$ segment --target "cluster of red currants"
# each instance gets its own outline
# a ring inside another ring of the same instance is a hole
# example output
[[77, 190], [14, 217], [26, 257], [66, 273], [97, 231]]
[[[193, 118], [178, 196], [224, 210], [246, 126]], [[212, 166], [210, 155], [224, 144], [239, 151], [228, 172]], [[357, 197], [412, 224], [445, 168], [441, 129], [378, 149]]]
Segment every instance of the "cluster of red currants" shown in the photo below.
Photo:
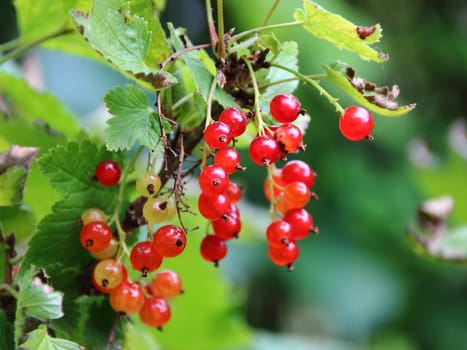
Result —
[[270, 113], [272, 117], [278, 124], [266, 125], [259, 135], [254, 138], [249, 147], [249, 155], [256, 164], [268, 167], [268, 175], [264, 183], [264, 192], [266, 199], [272, 203], [273, 217], [280, 216], [280, 219], [273, 220], [266, 230], [266, 238], [268, 242], [268, 256], [273, 263], [282, 266], [287, 266], [290, 271], [299, 255], [299, 249], [297, 241], [306, 237], [312, 232], [316, 233], [317, 229], [313, 225], [312, 215], [304, 208], [312, 198], [318, 198], [311, 191], [315, 181], [316, 174], [306, 162], [299, 160], [293, 160], [286, 162], [282, 169], [276, 166], [276, 160], [285, 160], [288, 154], [306, 150], [303, 144], [303, 135], [301, 129], [294, 124], [299, 115], [303, 113], [300, 102], [295, 96], [288, 94], [278, 94], [270, 102]]
[[[91, 278], [92, 283], [99, 292], [109, 295], [109, 300], [113, 309], [123, 315], [130, 315], [138, 313], [141, 320], [144, 324], [153, 327], [160, 328], [170, 320], [171, 312], [168, 300], [182, 293], [182, 287], [180, 278], [176, 272], [169, 270], [161, 270], [156, 272], [149, 284], [141, 280], [135, 281], [130, 280], [125, 266], [122, 260], [122, 254], [118, 254], [119, 248], [125, 244], [114, 237], [113, 231], [107, 223], [107, 215], [99, 208], [89, 208], [81, 215], [80, 222], [83, 225], [80, 234], [81, 245], [90, 252], [98, 261], [93, 270]], [[169, 258], [177, 256], [183, 252], [186, 244], [186, 234], [181, 228], [175, 225], [165, 225], [159, 227], [152, 235], [152, 240], [147, 240], [136, 243], [132, 248], [129, 254], [130, 263], [132, 268], [141, 273], [141, 277], [146, 277], [160, 267], [164, 257]], [[138, 178], [136, 184], [138, 192], [142, 195], [148, 197], [143, 210], [148, 216], [147, 222], [158, 223], [173, 216], [175, 211], [175, 206], [170, 198], [166, 196], [156, 196], [161, 187], [160, 177], [151, 172], [146, 172]], [[95, 177], [103, 186], [110, 186], [115, 185], [119, 182], [121, 171], [118, 163], [107, 160], [97, 164]], [[120, 252], [127, 252], [123, 247]]]
[[239, 170], [244, 170], [240, 163], [240, 153], [233, 147], [229, 147], [230, 143], [245, 132], [248, 120], [241, 110], [234, 108], [227, 108], [221, 112], [217, 121], [214, 121], [207, 126], [204, 132], [204, 139], [208, 151], [214, 152], [213, 159], [213, 164], [205, 166], [201, 171], [199, 177], [199, 184], [201, 191], [198, 201], [198, 207], [200, 214], [211, 222], [213, 234], [208, 234], [203, 238], [200, 248], [201, 254], [204, 259], [217, 265], [227, 255], [227, 248], [226, 241], [238, 237], [241, 227], [240, 213], [236, 204], [241, 199], [242, 189], [238, 184], [230, 180], [229, 176]]

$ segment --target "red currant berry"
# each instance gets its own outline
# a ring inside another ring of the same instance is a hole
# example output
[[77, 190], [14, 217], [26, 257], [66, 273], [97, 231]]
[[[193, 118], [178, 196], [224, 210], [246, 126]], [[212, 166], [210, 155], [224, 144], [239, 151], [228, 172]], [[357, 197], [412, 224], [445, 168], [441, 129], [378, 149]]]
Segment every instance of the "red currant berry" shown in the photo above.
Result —
[[296, 126], [292, 124], [283, 124], [277, 128], [274, 134], [275, 139], [279, 144], [283, 152], [290, 153], [296, 153], [300, 149], [304, 149], [304, 145], [302, 143], [303, 139], [303, 135], [301, 130]]
[[238, 202], [241, 199], [242, 195], [242, 187], [238, 184], [234, 182], [230, 181], [225, 193], [228, 197], [229, 198], [230, 204], [234, 204]]
[[374, 121], [372, 116], [369, 111], [362, 107], [358, 106], [352, 106], [345, 109], [344, 112], [339, 119], [339, 126], [340, 130], [344, 137], [350, 140], [354, 141], [358, 141], [363, 139], [369, 137], [374, 125]]
[[206, 235], [203, 239], [201, 243], [200, 250], [202, 257], [206, 260], [214, 263], [217, 268], [219, 261], [225, 257], [227, 253], [227, 246], [225, 241], [214, 235]]
[[128, 315], [134, 314], [140, 311], [143, 305], [145, 300], [143, 291], [139, 284], [131, 281], [124, 281], [111, 291], [109, 300], [111, 305], [113, 309], [121, 314]]
[[270, 112], [273, 118], [277, 121], [281, 123], [290, 123], [297, 119], [298, 116], [301, 111], [301, 104], [299, 100], [295, 96], [288, 94], [278, 94], [271, 100], [270, 107]]
[[232, 138], [230, 126], [222, 122], [216, 121], [207, 126], [204, 132], [204, 138], [207, 145], [211, 148], [215, 149], [219, 149], [227, 147], [230, 142]]
[[270, 245], [273, 246], [287, 245], [290, 241], [292, 236], [292, 228], [289, 223], [282, 220], [276, 220], [269, 224], [266, 230], [266, 238]]
[[149, 273], [156, 270], [162, 263], [163, 258], [155, 251], [153, 247], [153, 243], [149, 241], [143, 241], [136, 244], [132, 249], [130, 255], [130, 261], [134, 269], [141, 272], [143, 277], [146, 277], [148, 272]]
[[207, 165], [201, 172], [198, 180], [201, 191], [206, 194], [211, 196], [217, 194], [224, 192], [227, 188], [229, 183], [229, 178], [226, 172], [223, 167], [216, 165]]
[[232, 137], [237, 137], [243, 134], [246, 128], [247, 124], [247, 120], [244, 114], [239, 109], [235, 108], [228, 108], [224, 110], [219, 116], [218, 120], [230, 126], [231, 132]]
[[280, 147], [276, 140], [273, 137], [264, 135], [266, 136], [258, 136], [254, 138], [250, 144], [249, 149], [249, 155], [253, 162], [261, 166], [265, 166], [270, 165], [277, 161], [281, 156], [281, 152]]
[[214, 164], [223, 168], [227, 174], [234, 174], [237, 170], [244, 169], [240, 164], [241, 157], [238, 151], [234, 148], [224, 148], [217, 151], [214, 156]]
[[305, 209], [301, 208], [295, 208], [287, 211], [282, 219], [284, 222], [288, 222], [291, 225], [292, 237], [295, 240], [299, 240], [307, 237], [310, 233], [314, 231], [313, 226], [313, 219], [311, 215]]
[[298, 182], [292, 182], [286, 186], [283, 193], [277, 197], [277, 201], [275, 207], [278, 213], [284, 215], [288, 211], [295, 208], [301, 208], [305, 206], [309, 201], [311, 197], [311, 193], [308, 189], [304, 183]]
[[96, 167], [95, 171], [95, 175], [99, 183], [105, 186], [112, 186], [118, 183], [121, 175], [121, 170], [120, 165], [116, 162], [110, 160], [106, 160], [99, 163]]
[[282, 169], [282, 177], [283, 181], [287, 184], [293, 182], [303, 182], [310, 190], [313, 186], [316, 178], [316, 174], [313, 170], [308, 164], [303, 161], [299, 160], [293, 160], [286, 163]]
[[171, 315], [171, 310], [169, 305], [166, 300], [160, 297], [154, 296], [150, 296], [144, 300], [144, 303], [142, 307], [139, 312], [139, 315], [141, 322], [148, 326], [160, 329], [161, 330], [163, 325], [167, 324], [170, 319]]
[[201, 215], [205, 218], [209, 220], [216, 220], [220, 218], [228, 211], [230, 204], [227, 194], [223, 193], [218, 194], [212, 197], [202, 193], [198, 199], [198, 208]]
[[284, 190], [284, 197], [293, 207], [297, 208], [304, 207], [309, 201], [311, 197], [311, 193], [306, 185], [302, 182], [295, 181], [297, 182], [292, 182], [287, 184]]
[[112, 238], [112, 230], [106, 223], [97, 221], [93, 221], [83, 226], [80, 235], [80, 241], [83, 247], [90, 252], [98, 252], [104, 250], [109, 244]]
[[181, 254], [185, 248], [186, 244], [186, 234], [183, 229], [175, 225], [166, 225], [161, 227], [154, 233], [153, 242], [153, 249], [160, 255], [164, 257], [169, 257], [169, 258], [177, 256]]
[[238, 238], [239, 233], [241, 229], [241, 221], [239, 215], [233, 211], [229, 211], [229, 212], [222, 216], [223, 217], [212, 222], [213, 231], [216, 236], [224, 240], [228, 240], [234, 238]]
[[281, 266], [288, 266], [289, 270], [293, 270], [293, 263], [298, 259], [299, 253], [299, 249], [298, 245], [295, 241], [291, 241], [286, 245], [274, 246], [270, 245], [268, 249], [268, 253], [269, 257], [274, 264]]
[[151, 282], [150, 287], [151, 292], [153, 295], [161, 297], [168, 300], [183, 293], [182, 282], [179, 276], [175, 271], [169, 270], [160, 270], [156, 275]]

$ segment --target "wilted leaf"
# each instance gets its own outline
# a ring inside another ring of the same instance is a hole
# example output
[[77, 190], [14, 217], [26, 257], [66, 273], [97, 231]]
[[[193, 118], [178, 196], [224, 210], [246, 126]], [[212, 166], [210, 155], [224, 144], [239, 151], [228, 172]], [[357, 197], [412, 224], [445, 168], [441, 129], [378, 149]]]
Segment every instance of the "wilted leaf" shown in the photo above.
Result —
[[375, 84], [355, 75], [355, 70], [346, 64], [341, 62], [337, 62], [329, 66], [323, 65], [323, 68], [326, 70], [327, 78], [335, 84], [362, 106], [379, 114], [384, 116], [393, 117], [402, 116], [415, 108], [416, 104], [412, 104], [401, 106], [395, 101], [399, 94], [399, 89], [397, 85], [394, 85], [390, 88], [386, 86], [380, 87]]

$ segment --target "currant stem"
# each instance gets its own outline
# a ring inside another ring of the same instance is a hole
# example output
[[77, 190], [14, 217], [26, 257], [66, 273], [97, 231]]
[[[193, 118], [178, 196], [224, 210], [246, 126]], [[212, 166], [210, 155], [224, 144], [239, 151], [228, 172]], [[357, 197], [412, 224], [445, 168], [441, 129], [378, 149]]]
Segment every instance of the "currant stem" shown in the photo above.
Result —
[[206, 0], [205, 2], [206, 12], [206, 16], [211, 40], [211, 44], [213, 48], [218, 43], [218, 39], [216, 31], [213, 17], [212, 12], [212, 7], [211, 0]]
[[[217, 81], [215, 77], [214, 77], [212, 82], [210, 88], [207, 100], [207, 104], [206, 117], [204, 129], [206, 129], [211, 122], [213, 121], [212, 116], [212, 104], [214, 96], [215, 89], [217, 85]], [[206, 166], [207, 158], [210, 154], [210, 150], [207, 144], [205, 144], [205, 148], [204, 148], [202, 161], [200, 165], [200, 169], [202, 169]]]
[[126, 182], [129, 175], [134, 169], [137, 160], [139, 156], [144, 148], [144, 146], [139, 146], [132, 158], [125, 168], [123, 169], [119, 187], [117, 197], [115, 208], [111, 218], [110, 223], [115, 222], [116, 224], [119, 241], [120, 249], [126, 254], [130, 254], [125, 242], [126, 234], [122, 227], [119, 219], [119, 215], [123, 201], [123, 195]]
[[233, 36], [229, 39], [229, 42], [234, 42], [244, 37], [252, 34], [256, 34], [263, 31], [268, 30], [272, 30], [281, 28], [294, 27], [303, 25], [306, 21], [296, 21], [292, 22], [289, 22], [270, 25], [267, 25], [258, 27], [245, 31]]
[[287, 71], [295, 75], [300, 79], [311, 85], [317, 89], [320, 94], [327, 98], [330, 103], [335, 106], [336, 110], [337, 111], [341, 114], [343, 114], [344, 110], [344, 108], [338, 103], [338, 99], [337, 99], [332, 96], [322, 87], [320, 85], [318, 81], [313, 79], [308, 76], [301, 73], [297, 71], [276, 63], [271, 63], [271, 66]]
[[0, 283], [0, 291], [4, 290], [5, 291], [9, 294], [16, 299], [18, 299], [19, 295], [19, 292], [14, 288], [10, 285], [6, 283], [2, 283], [1, 285]]
[[13, 49], [19, 46], [20, 38], [16, 38], [2, 44], [0, 44], [0, 52], [2, 52], [2, 53]]
[[[270, 83], [262, 84], [264, 85], [259, 85], [259, 88], [261, 91], [269, 87], [277, 85], [284, 83], [290, 82], [292, 81], [301, 80], [301, 78], [296, 76], [297, 77], [293, 77], [285, 79], [279, 80]], [[317, 80], [325, 79], [327, 78], [325, 74], [316, 74], [312, 75], [308, 75], [306, 76], [310, 79]]]
[[274, 220], [275, 216], [274, 211], [274, 207], [277, 201], [275, 197], [274, 190], [275, 184], [274, 186], [273, 176], [275, 168], [274, 164], [267, 166], [267, 172], [269, 192], [271, 196], [270, 204], [269, 209], [269, 214], [272, 221]]
[[280, 0], [275, 0], [273, 4], [265, 18], [262, 24], [263, 27], [267, 25], [267, 24], [274, 12], [277, 8], [280, 2]]
[[71, 29], [61, 28], [61, 29], [46, 35], [35, 40], [31, 42], [17, 47], [2, 57], [0, 59], [0, 65], [10, 60], [20, 56], [29, 50], [36, 46], [41, 44], [46, 41], [57, 37], [63, 35], [68, 34], [73, 32], [75, 30]]
[[260, 93], [257, 82], [255, 73], [251, 63], [248, 59], [244, 58], [244, 61], [249, 71], [253, 86], [254, 94], [254, 106], [255, 118], [257, 122], [258, 132], [259, 135], [264, 135], [264, 131], [265, 125], [261, 115], [261, 109], [260, 111], [259, 101]]
[[183, 55], [192, 51], [194, 51], [211, 47], [212, 46], [211, 42], [206, 44], [201, 44], [188, 47], [185, 48], [174, 53], [165, 59], [159, 66], [162, 71], [169, 63], [173, 61], [177, 58]]
[[224, 27], [223, 6], [223, 0], [217, 0], [217, 9], [218, 31], [218, 56], [221, 60], [225, 58], [226, 54], [225, 48], [224, 31]]

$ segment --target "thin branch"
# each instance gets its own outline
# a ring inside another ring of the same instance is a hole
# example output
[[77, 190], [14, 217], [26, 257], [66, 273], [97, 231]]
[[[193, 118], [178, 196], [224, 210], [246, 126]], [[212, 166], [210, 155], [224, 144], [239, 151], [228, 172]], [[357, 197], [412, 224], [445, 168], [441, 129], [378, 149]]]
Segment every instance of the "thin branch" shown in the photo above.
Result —
[[277, 8], [280, 2], [280, 0], [275, 0], [273, 4], [265, 18], [262, 25], [263, 27], [267, 25], [267, 24], [274, 12]]
[[20, 56], [29, 50], [36, 46], [41, 44], [46, 41], [54, 38], [74, 32], [74, 30], [70, 29], [62, 28], [62, 29], [44, 36], [24, 45], [20, 46], [6, 54], [6, 55], [0, 58], [0, 65], [10, 60]]
[[278, 29], [281, 28], [294, 27], [303, 25], [306, 21], [295, 21], [293, 22], [281, 23], [277, 24], [262, 26], [250, 29], [250, 30], [245, 31], [233, 36], [229, 39], [229, 42], [234, 42], [244, 37], [252, 34], [256, 34], [263, 31], [268, 30]]
[[224, 28], [223, 6], [223, 0], [217, 0], [217, 8], [218, 30], [218, 38], [219, 42], [218, 47], [218, 56], [221, 60], [225, 58], [226, 53], [225, 49]]
[[183, 49], [174, 53], [165, 59], [159, 66], [161, 70], [165, 68], [169, 63], [173, 61], [180, 56], [192, 51], [208, 48], [212, 46], [212, 44], [200, 44], [198, 45], [191, 46]]

